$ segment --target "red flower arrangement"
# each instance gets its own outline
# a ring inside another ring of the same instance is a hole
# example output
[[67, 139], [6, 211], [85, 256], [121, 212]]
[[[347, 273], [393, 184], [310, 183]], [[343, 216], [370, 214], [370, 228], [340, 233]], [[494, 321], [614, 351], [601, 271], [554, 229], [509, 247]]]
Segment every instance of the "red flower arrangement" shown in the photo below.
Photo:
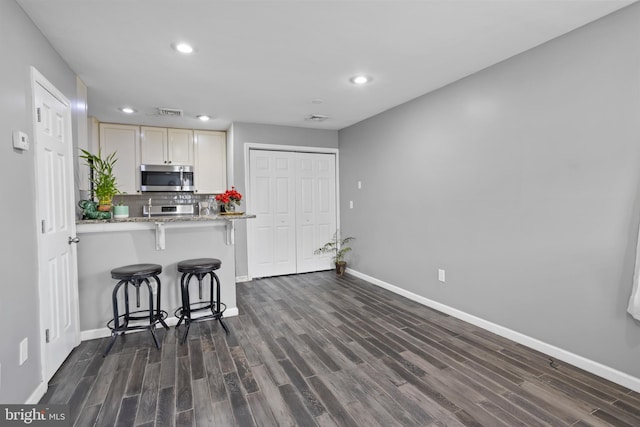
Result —
[[242, 199], [242, 195], [233, 187], [229, 190], [225, 191], [225, 193], [219, 194], [215, 196], [215, 200], [224, 205], [227, 211], [234, 203], [239, 206]]

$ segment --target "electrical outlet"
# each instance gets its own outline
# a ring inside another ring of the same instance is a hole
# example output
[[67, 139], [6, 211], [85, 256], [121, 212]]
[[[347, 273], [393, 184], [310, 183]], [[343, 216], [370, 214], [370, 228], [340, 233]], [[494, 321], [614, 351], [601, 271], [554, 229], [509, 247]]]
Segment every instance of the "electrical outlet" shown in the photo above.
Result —
[[20, 346], [20, 360], [19, 364], [22, 365], [25, 363], [28, 358], [28, 338], [26, 338], [21, 341]]
[[358, 181], [357, 183], [357, 187], [358, 189], [362, 189], [362, 181]]
[[444, 283], [446, 281], [445, 278], [445, 270], [443, 269], [438, 269], [438, 279], [439, 281]]
[[353, 209], [353, 201], [351, 201], [353, 200], [349, 201], [349, 208], [352, 209]]

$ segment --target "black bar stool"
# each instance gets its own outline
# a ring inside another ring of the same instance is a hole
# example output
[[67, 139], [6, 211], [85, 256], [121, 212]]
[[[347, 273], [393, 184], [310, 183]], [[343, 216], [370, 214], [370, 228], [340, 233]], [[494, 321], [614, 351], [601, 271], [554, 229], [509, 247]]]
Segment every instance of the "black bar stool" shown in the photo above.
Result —
[[[181, 285], [182, 305], [175, 312], [175, 316], [179, 318], [176, 329], [184, 320], [186, 328], [181, 342], [184, 343], [188, 334], [191, 322], [210, 319], [216, 319], [220, 322], [227, 335], [229, 331], [223, 320], [223, 313], [226, 309], [226, 305], [220, 302], [220, 280], [214, 271], [221, 267], [221, 260], [213, 258], [199, 258], [186, 260], [179, 262], [177, 266], [177, 270], [182, 273], [180, 284]], [[195, 276], [198, 280], [199, 292], [199, 299], [202, 300], [202, 284], [203, 280], [208, 274], [210, 278], [210, 296], [208, 301], [190, 302], [189, 285], [191, 278]], [[204, 315], [193, 319], [190, 314], [203, 310], [210, 310], [211, 314]], [[214, 282], [215, 284], [215, 295], [214, 292]]]
[[[112, 293], [112, 301], [114, 318], [107, 323], [107, 327], [111, 329], [112, 337], [104, 353], [105, 357], [109, 353], [118, 335], [123, 335], [128, 331], [146, 329], [150, 331], [157, 349], [160, 349], [155, 333], [155, 327], [159, 322], [165, 329], [169, 329], [164, 320], [167, 316], [166, 312], [160, 309], [161, 295], [161, 283], [158, 276], [162, 271], [162, 266], [157, 264], [135, 264], [121, 267], [111, 270], [111, 277], [120, 281], [115, 286]], [[136, 302], [136, 307], [140, 308], [140, 287], [145, 283], [148, 293], [148, 309], [134, 311], [130, 311], [129, 304], [129, 284], [135, 288]], [[124, 285], [124, 299], [125, 313], [119, 315], [118, 292]], [[150, 282], [151, 278], [155, 280], [157, 292], [154, 303], [153, 290]], [[138, 323], [130, 325], [130, 320]]]

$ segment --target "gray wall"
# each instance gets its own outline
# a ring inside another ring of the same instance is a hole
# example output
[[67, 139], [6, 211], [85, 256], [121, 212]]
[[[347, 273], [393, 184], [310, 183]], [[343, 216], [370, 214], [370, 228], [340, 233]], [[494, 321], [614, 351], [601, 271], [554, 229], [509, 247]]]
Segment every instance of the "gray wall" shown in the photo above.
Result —
[[[33, 142], [30, 77], [30, 65], [34, 66], [73, 103], [76, 89], [76, 77], [22, 10], [14, 1], [0, 1], [0, 40], [4, 41], [0, 46], [0, 55], [3, 59], [0, 87], [0, 168], [5, 185], [2, 190], [3, 200], [7, 203], [1, 215], [2, 238], [0, 242], [2, 281], [0, 285], [0, 323], [3, 327], [0, 336], [0, 360], [1, 368], [0, 403], [24, 403], [41, 382], [41, 362], [40, 357], [36, 241], [34, 148], [24, 152], [14, 150], [11, 141], [13, 129], [27, 132]], [[28, 337], [28, 360], [19, 367], [19, 342]]]
[[[640, 378], [640, 324], [625, 313], [631, 288], [640, 212], [640, 3], [603, 19], [476, 74], [348, 128], [340, 131], [341, 229], [357, 238], [350, 264], [353, 269], [409, 291], [585, 357]], [[437, 268], [446, 269], [446, 283], [437, 282]], [[363, 189], [356, 190], [356, 180], [363, 180]], [[347, 209], [349, 199], [354, 201], [354, 210]]]
[[[233, 169], [229, 186], [234, 185], [242, 194], [246, 194], [245, 171], [245, 156], [244, 147], [245, 143], [315, 147], [330, 148], [338, 148], [338, 132], [331, 130], [323, 130], [281, 126], [246, 123], [237, 122], [233, 124], [230, 134], [233, 157], [232, 164]], [[246, 221], [239, 221], [236, 227], [236, 276], [240, 277], [248, 275], [246, 237]]]

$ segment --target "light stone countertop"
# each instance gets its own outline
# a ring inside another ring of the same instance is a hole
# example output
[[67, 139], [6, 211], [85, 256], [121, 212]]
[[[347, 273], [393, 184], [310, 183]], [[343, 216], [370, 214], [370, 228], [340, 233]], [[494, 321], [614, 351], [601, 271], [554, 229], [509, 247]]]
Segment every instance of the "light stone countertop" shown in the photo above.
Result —
[[175, 216], [163, 216], [141, 217], [131, 217], [120, 219], [96, 220], [90, 219], [80, 220], [76, 220], [76, 225], [95, 224], [111, 224], [134, 223], [164, 223], [187, 222], [200, 222], [205, 221], [228, 220], [248, 219], [257, 217], [254, 215], [244, 213], [240, 215], [219, 215], [221, 214], [204, 216], [195, 215]]

